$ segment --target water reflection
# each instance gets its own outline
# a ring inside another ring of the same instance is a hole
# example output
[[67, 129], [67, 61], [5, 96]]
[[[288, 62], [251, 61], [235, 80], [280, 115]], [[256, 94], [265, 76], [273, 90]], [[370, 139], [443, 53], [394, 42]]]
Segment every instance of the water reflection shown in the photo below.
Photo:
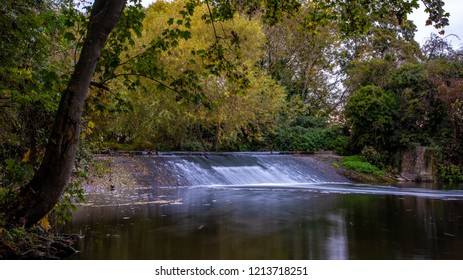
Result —
[[89, 205], [80, 207], [71, 224], [63, 231], [78, 232], [86, 236], [80, 244], [81, 253], [73, 257], [80, 259], [463, 259], [463, 200], [459, 197], [448, 199], [437, 196], [414, 196], [409, 193], [380, 193], [332, 192], [326, 191], [327, 184], [321, 189], [296, 187], [254, 186], [176, 188], [136, 188], [119, 192], [92, 193], [89, 197]]

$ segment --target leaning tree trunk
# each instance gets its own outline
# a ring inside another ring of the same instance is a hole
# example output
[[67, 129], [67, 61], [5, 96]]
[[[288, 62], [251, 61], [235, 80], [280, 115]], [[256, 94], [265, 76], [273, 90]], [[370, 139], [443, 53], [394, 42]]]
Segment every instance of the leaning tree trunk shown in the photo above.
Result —
[[79, 141], [81, 120], [84, 101], [102, 49], [110, 33], [117, 23], [126, 4], [126, 0], [96, 0], [93, 5], [86, 37], [79, 59], [66, 89], [62, 95], [58, 110], [43, 160], [38, 170], [31, 181], [20, 193], [17, 199], [4, 209], [4, 218], [9, 226], [30, 226], [34, 224], [47, 214], [57, 203], [63, 193], [70, 178]]

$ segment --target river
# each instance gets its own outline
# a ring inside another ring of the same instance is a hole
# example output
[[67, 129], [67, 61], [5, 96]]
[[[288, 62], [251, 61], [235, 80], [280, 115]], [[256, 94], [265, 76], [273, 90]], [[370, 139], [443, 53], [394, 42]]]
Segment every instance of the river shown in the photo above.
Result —
[[163, 259], [167, 260], [184, 259], [369, 259], [463, 259], [463, 191], [436, 184], [420, 184], [410, 183], [392, 186], [371, 185], [351, 183], [335, 173], [331, 167], [308, 156], [228, 154], [228, 155], [163, 156], [142, 158], [142, 168], [129, 170], [133, 163], [141, 159], [128, 158], [124, 168], [138, 180], [124, 186], [100, 187], [87, 187], [87, 202], [79, 206], [71, 223], [60, 230], [65, 233], [78, 233], [85, 236], [78, 245], [79, 252], [72, 259]]

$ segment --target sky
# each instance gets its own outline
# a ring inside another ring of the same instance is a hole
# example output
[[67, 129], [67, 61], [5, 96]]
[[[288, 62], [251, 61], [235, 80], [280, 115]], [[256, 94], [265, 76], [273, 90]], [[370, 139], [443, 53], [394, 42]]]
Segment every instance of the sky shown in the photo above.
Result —
[[[445, 4], [444, 9], [450, 13], [449, 26], [444, 27], [445, 33], [442, 37], [447, 37], [448, 41], [452, 42], [453, 47], [457, 49], [463, 47], [463, 0], [444, 0]], [[424, 11], [423, 4], [421, 3], [421, 8], [409, 16], [410, 19], [413, 20], [418, 29], [418, 30], [415, 34], [415, 40], [422, 45], [426, 39], [430, 37], [431, 33], [437, 34], [438, 30], [431, 26], [425, 26], [426, 21], [428, 17]], [[454, 36], [449, 35], [453, 34], [459, 37], [459, 39]]]
[[[463, 0], [444, 0], [445, 4], [444, 9], [450, 13], [449, 24], [445, 29], [444, 27], [445, 33], [442, 37], [447, 37], [448, 41], [452, 42], [453, 47], [457, 49], [463, 47]], [[419, 10], [416, 10], [410, 15], [410, 19], [413, 20], [418, 29], [418, 30], [415, 34], [415, 39], [421, 46], [432, 33], [438, 34], [438, 30], [431, 26], [426, 26], [425, 24], [428, 17], [424, 10], [423, 4], [420, 3], [421, 7]], [[144, 6], [147, 6], [155, 0], [142, 0]], [[448, 35], [453, 34], [459, 37], [459, 39], [454, 36], [450, 36]]]

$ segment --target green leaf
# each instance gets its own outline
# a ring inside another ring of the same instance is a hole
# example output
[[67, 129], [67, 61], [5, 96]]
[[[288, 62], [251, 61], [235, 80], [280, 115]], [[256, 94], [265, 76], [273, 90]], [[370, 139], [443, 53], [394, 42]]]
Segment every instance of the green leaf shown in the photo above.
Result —
[[66, 32], [63, 36], [64, 39], [70, 41], [75, 41], [75, 39], [76, 39], [74, 34], [70, 32]]
[[164, 91], [166, 88], [164, 84], [162, 84], [158, 83], [156, 86], [157, 89], [161, 91]]

